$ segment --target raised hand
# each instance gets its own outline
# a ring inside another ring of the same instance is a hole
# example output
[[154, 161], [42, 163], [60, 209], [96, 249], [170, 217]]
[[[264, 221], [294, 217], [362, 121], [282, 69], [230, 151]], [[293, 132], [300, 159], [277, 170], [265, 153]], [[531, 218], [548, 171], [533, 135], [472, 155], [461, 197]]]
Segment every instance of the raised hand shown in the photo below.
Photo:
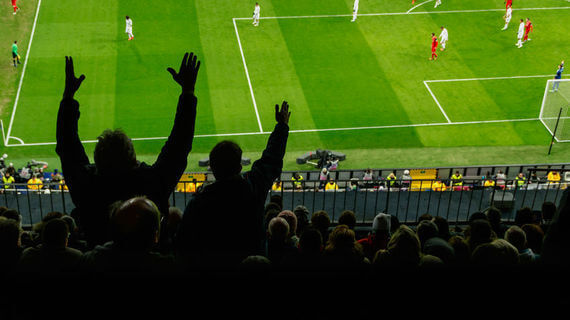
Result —
[[66, 70], [65, 87], [63, 97], [66, 98], [73, 98], [74, 94], [79, 88], [86, 76], [82, 74], [79, 78], [75, 77], [73, 62], [72, 57], [65, 56], [66, 61], [65, 72]]
[[278, 104], [275, 105], [275, 117], [277, 122], [282, 123], [288, 124], [291, 112], [289, 112], [289, 106], [287, 102], [283, 101], [280, 110]]
[[185, 53], [178, 73], [172, 68], [167, 68], [167, 71], [170, 72], [173, 78], [182, 88], [182, 93], [188, 93], [193, 94], [194, 92], [197, 75], [200, 65], [200, 61], [198, 61], [196, 56], [192, 53]]

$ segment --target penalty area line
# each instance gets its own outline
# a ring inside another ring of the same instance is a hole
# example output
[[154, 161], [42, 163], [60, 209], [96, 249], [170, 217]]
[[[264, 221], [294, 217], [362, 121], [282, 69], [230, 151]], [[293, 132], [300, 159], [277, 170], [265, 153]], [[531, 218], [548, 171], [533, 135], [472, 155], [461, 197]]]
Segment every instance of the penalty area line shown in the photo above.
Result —
[[[375, 126], [352, 127], [334, 128], [310, 129], [302, 129], [290, 130], [289, 133], [306, 133], [323, 132], [346, 131], [369, 130], [390, 129], [407, 128], [444, 126], [463, 125], [489, 124], [498, 123], [519, 122], [542, 121], [538, 118], [524, 118], [522, 119], [508, 119], [488, 120], [472, 121], [450, 122], [438, 122], [434, 123], [412, 124], [391, 125]], [[233, 136], [269, 135], [272, 132], [248, 132], [244, 133], [231, 133], [195, 135], [194, 138], [218, 137]], [[42, 146], [49, 145], [55, 145], [57, 142], [42, 142], [40, 143], [6, 144], [6, 147]], [[147, 137], [145, 138], [132, 138], [131, 140], [136, 141], [165, 140], [169, 137]], [[81, 143], [96, 143], [98, 140], [85, 140]]]

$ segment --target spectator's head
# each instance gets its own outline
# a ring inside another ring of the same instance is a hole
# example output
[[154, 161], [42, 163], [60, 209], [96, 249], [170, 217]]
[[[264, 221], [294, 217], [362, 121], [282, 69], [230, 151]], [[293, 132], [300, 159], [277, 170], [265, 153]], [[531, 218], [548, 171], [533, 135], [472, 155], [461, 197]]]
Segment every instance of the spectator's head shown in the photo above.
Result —
[[289, 225], [286, 219], [282, 217], [276, 217], [271, 219], [268, 225], [268, 237], [271, 241], [280, 242], [284, 242], [288, 238], [289, 234], [289, 229], [290, 231]]
[[13, 209], [7, 209], [0, 215], [10, 219], [12, 219], [18, 222], [19, 225], [21, 225], [21, 222], [22, 218], [20, 214], [17, 210]]
[[297, 235], [300, 236], [305, 229], [306, 229], [309, 224], [309, 214], [310, 214], [308, 210], [305, 206], [301, 205], [298, 205], [293, 211], [297, 218]]
[[349, 251], [354, 251], [358, 246], [355, 236], [355, 232], [345, 225], [337, 225], [332, 231], [329, 236], [327, 244], [325, 248], [326, 251], [334, 251], [338, 250], [346, 252]]
[[[323, 210], [322, 210], [315, 212], [311, 217], [311, 225], [316, 228], [321, 232], [324, 239], [325, 240], [326, 240], [328, 233], [328, 228], [330, 227], [331, 221], [329, 216], [327, 212]], [[322, 233], [326, 231], [326, 234]]]
[[10, 250], [16, 248], [20, 246], [20, 238], [22, 230], [18, 223], [15, 220], [4, 217], [0, 217], [0, 251], [5, 250]]
[[120, 249], [130, 251], [146, 251], [151, 249], [154, 244], [158, 241], [159, 233], [160, 212], [154, 202], [144, 197], [135, 197], [124, 202], [115, 210], [111, 218], [111, 237], [114, 242]]
[[281, 211], [280, 209], [272, 208], [268, 208], [270, 209], [266, 210], [264, 219], [265, 225], [265, 229], [267, 229], [269, 225], [269, 222], [274, 218], [278, 216], [278, 215]]
[[398, 264], [401, 264], [411, 266], [417, 266], [419, 263], [421, 255], [421, 247], [420, 242], [415, 232], [409, 227], [405, 225], [401, 225], [393, 234], [388, 243], [387, 248], [391, 259]]
[[479, 245], [473, 252], [471, 258], [472, 263], [477, 266], [487, 267], [490, 266], [513, 266], [519, 264], [519, 254], [517, 249], [505, 239], [496, 239], [491, 242]]
[[547, 201], [543, 203], [541, 209], [542, 219], [546, 221], [550, 221], [553, 218], [556, 211], [556, 206], [553, 202]]
[[429, 239], [433, 237], [437, 237], [439, 232], [437, 225], [432, 221], [430, 220], [422, 220], [418, 225], [416, 231], [418, 237], [422, 246]]
[[520, 227], [516, 226], [510, 226], [506, 231], [504, 236], [505, 240], [506, 240], [516, 248], [520, 253], [520, 251], [525, 249], [527, 244], [526, 235], [525, 233]]
[[296, 235], [297, 225], [297, 217], [292, 211], [288, 210], [284, 210], [279, 213], [278, 216], [284, 218], [287, 222], [289, 226], [289, 237]]
[[543, 242], [545, 234], [544, 230], [540, 226], [536, 224], [532, 223], [533, 224], [525, 224], [520, 228], [525, 232], [527, 243], [527, 247], [531, 248], [534, 253], [540, 254], [542, 251]]
[[473, 212], [469, 217], [469, 222], [471, 222], [475, 220], [480, 219], [487, 220], [488, 222], [488, 218], [486, 214], [482, 212]]
[[515, 217], [514, 224], [520, 227], [525, 224], [534, 223], [534, 215], [532, 209], [529, 207], [523, 207], [517, 211]]
[[33, 231], [41, 235], [43, 228], [47, 222], [53, 219], [55, 219], [63, 217], [63, 213], [56, 211], [52, 211], [45, 215], [39, 223], [36, 223], [33, 227]]
[[236, 175], [240, 173], [242, 169], [241, 161], [242, 157], [242, 150], [238, 144], [232, 141], [225, 140], [220, 142], [214, 146], [209, 155], [210, 166], [214, 175], [217, 180], [223, 180]]
[[354, 229], [356, 225], [356, 216], [354, 212], [350, 210], [346, 210], [341, 213], [341, 215], [338, 220], [338, 224], [342, 224], [347, 225], [350, 229], [354, 230]]
[[283, 197], [279, 194], [274, 194], [270, 196], [270, 202], [273, 203], [277, 204], [279, 206], [279, 210], [282, 210], [283, 208]]
[[467, 238], [467, 242], [471, 251], [475, 250], [477, 246], [486, 243], [493, 241], [496, 237], [488, 220], [484, 219], [477, 219], [470, 222], [469, 227], [468, 226], [469, 232]]
[[320, 231], [312, 227], [308, 227], [308, 228], [304, 230], [300, 237], [299, 242], [299, 249], [301, 253], [316, 254], [320, 253], [323, 249], [323, 239]]
[[469, 248], [467, 243], [463, 237], [456, 235], [452, 235], [448, 241], [448, 242], [454, 251], [454, 263], [461, 265], [465, 265], [469, 263], [470, 259], [470, 253]]
[[438, 229], [438, 236], [443, 239], [447, 241], [451, 235], [450, 233], [449, 224], [446, 218], [439, 216], [435, 216], [432, 221], [435, 223]]
[[375, 234], [384, 234], [388, 236], [391, 234], [391, 220], [392, 220], [390, 215], [383, 213], [378, 213], [380, 214], [376, 215], [373, 221], [372, 226], [372, 232]]
[[434, 218], [433, 217], [432, 215], [428, 213], [425, 213], [421, 215], [418, 218], [418, 222], [420, 222], [426, 220], [430, 221]]
[[485, 212], [487, 218], [492, 225], [499, 225], [501, 222], [502, 215], [500, 210], [498, 208], [494, 207], [489, 207]]
[[94, 160], [98, 172], [102, 174], [112, 174], [127, 171], [132, 169], [137, 166], [136, 154], [131, 139], [120, 129], [110, 130], [112, 129], [105, 129], [102, 133], [97, 139], [98, 139], [94, 152]]
[[45, 224], [43, 229], [42, 236], [42, 243], [47, 247], [66, 247], [68, 243], [69, 234], [69, 230], [68, 225], [64, 220], [60, 218], [56, 218], [49, 221]]

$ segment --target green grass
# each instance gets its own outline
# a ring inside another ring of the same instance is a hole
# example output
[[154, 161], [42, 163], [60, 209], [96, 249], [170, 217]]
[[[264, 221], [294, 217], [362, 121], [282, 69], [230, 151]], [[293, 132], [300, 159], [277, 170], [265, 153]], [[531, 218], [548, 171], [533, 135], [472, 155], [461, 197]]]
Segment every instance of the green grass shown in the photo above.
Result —
[[[87, 76], [76, 97], [81, 104], [80, 135], [84, 140], [94, 140], [104, 128], [122, 128], [133, 138], [158, 138], [135, 142], [138, 158], [153, 162], [171, 128], [179, 89], [165, 69], [170, 66], [176, 67], [185, 51], [195, 51], [202, 62], [196, 92], [198, 99], [197, 134], [187, 170], [203, 171], [197, 164], [217, 141], [228, 138], [211, 134], [257, 133], [230, 137], [243, 147], [245, 155], [254, 159], [258, 157], [274, 124], [273, 105], [287, 99], [292, 107], [291, 129], [285, 162], [285, 170], [310, 169], [309, 165], [298, 166], [294, 160], [306, 151], [324, 147], [348, 154], [340, 168], [389, 167], [408, 167], [524, 163], [565, 163], [570, 155], [570, 144], [558, 143], [548, 157], [549, 133], [539, 121], [471, 123], [481, 121], [538, 118], [547, 78], [501, 79], [473, 81], [429, 82], [429, 87], [452, 122], [470, 122], [450, 125], [424, 84], [424, 80], [460, 79], [554, 74], [557, 65], [570, 48], [563, 25], [570, 23], [570, 9], [515, 11], [508, 31], [502, 31], [502, 11], [435, 13], [431, 2], [413, 10], [427, 14], [360, 16], [355, 24], [347, 17], [262, 19], [259, 27], [253, 27], [250, 20], [235, 20], [263, 131], [261, 135], [232, 18], [250, 17], [255, 2], [211, 0], [143, 2], [131, 0], [61, 0], [56, 3], [43, 0], [11, 133], [28, 144], [55, 142], [56, 113], [63, 89], [64, 55], [73, 55], [77, 72]], [[326, 15], [351, 14], [352, 0], [274, 1], [261, 1], [262, 17]], [[52, 168], [59, 167], [54, 144], [2, 147], [12, 163], [23, 163], [30, 159], [47, 160]], [[3, 65], [0, 80], [0, 108], [5, 127], [9, 123], [21, 69], [15, 70]], [[0, 24], [19, 33], [21, 51], [24, 58], [37, 2], [28, 1], [19, 16], [0, 17]], [[412, 8], [408, 1], [373, 1], [361, 0], [359, 13], [404, 12]], [[504, 9], [503, 0], [460, 1], [447, 0], [436, 10]], [[435, 61], [429, 61], [430, 33], [439, 33], [440, 25], [446, 25], [450, 34], [448, 49]], [[530, 41], [521, 49], [515, 48], [517, 20], [528, 15], [536, 26]], [[569, 7], [564, 1], [526, 0], [520, 7]], [[125, 14], [133, 18], [135, 41], [127, 41], [124, 27]], [[10, 43], [11, 35], [0, 35], [1, 43]], [[86, 143], [87, 154], [92, 154], [94, 143]]]

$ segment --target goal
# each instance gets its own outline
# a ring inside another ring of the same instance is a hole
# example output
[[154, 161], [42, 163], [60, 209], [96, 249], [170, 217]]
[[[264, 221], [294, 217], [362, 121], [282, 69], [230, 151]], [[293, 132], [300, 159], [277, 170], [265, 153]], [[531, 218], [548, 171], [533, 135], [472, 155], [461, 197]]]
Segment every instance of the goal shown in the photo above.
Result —
[[[540, 120], [557, 142], [570, 142], [570, 118], [569, 114], [570, 100], [570, 79], [551, 79], [547, 81], [545, 89], [539, 117]], [[569, 122], [567, 126], [565, 122]]]

